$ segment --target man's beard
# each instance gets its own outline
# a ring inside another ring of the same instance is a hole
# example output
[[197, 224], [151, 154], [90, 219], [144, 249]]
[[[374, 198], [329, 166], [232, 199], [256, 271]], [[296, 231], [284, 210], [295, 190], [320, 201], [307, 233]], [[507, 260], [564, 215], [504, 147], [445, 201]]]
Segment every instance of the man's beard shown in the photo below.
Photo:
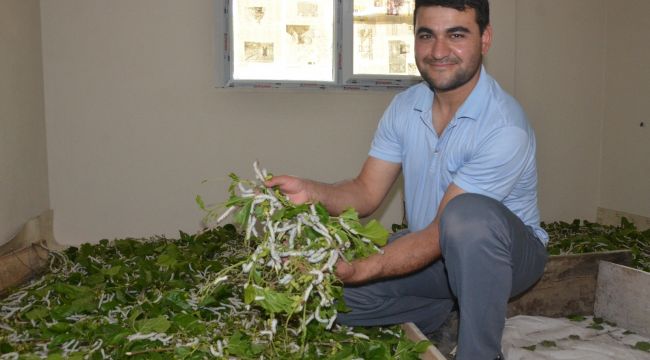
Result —
[[482, 62], [482, 54], [476, 63], [472, 66], [466, 69], [459, 69], [450, 80], [445, 83], [437, 83], [430, 77], [428, 73], [420, 71], [422, 78], [426, 81], [432, 91], [437, 92], [446, 92], [454, 90], [464, 85], [470, 81], [480, 70]]

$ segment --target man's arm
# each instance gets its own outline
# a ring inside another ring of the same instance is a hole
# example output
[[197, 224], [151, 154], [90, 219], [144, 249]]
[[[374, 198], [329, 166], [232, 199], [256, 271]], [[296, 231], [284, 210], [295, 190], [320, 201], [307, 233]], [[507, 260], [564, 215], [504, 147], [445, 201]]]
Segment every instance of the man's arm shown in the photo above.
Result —
[[290, 201], [298, 204], [310, 201], [323, 203], [330, 213], [337, 215], [351, 207], [355, 209], [361, 217], [367, 216], [376, 210], [388, 192], [400, 173], [401, 165], [385, 161], [372, 157], [368, 157], [364, 164], [360, 173], [356, 178], [333, 184], [328, 184], [290, 176], [275, 176], [264, 184], [268, 187], [276, 187], [288, 197]]
[[440, 257], [441, 253], [439, 241], [439, 219], [449, 201], [465, 192], [461, 188], [452, 183], [448, 188], [438, 208], [437, 215], [430, 225], [420, 231], [411, 233], [387, 245], [384, 249], [383, 254], [375, 254], [367, 258], [347, 263], [340, 260], [336, 266], [336, 274], [345, 284], [358, 284], [379, 279], [407, 274], [423, 268]]

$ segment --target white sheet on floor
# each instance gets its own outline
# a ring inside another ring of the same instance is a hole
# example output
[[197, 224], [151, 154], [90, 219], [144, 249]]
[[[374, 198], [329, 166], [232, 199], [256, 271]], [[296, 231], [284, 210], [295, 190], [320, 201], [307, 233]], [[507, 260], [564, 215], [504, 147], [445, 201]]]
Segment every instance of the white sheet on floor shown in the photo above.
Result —
[[[507, 360], [576, 360], [580, 359], [599, 360], [623, 359], [628, 360], [650, 360], [650, 353], [632, 348], [639, 342], [650, 342], [648, 338], [602, 322], [603, 330], [592, 329], [588, 327], [594, 324], [592, 317], [586, 317], [581, 321], [574, 321], [564, 318], [552, 318], [520, 315], [507, 319], [502, 341], [503, 352]], [[535, 349], [531, 350], [523, 348], [535, 345]]]

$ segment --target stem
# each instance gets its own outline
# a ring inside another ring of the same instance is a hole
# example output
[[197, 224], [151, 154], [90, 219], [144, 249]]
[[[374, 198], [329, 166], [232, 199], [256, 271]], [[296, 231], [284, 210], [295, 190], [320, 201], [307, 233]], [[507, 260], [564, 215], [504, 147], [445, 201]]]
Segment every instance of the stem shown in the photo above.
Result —
[[301, 349], [300, 353], [302, 357], [303, 356], [305, 351], [306, 341], [307, 329], [306, 319], [306, 315], [307, 303], [305, 303], [303, 307], [303, 312], [301, 330], [302, 334], [301, 339]]
[[135, 351], [130, 351], [125, 353], [125, 355], [129, 356], [133, 356], [142, 354], [151, 353], [158, 353], [174, 351], [175, 350], [174, 346], [169, 348], [165, 348], [147, 349]]

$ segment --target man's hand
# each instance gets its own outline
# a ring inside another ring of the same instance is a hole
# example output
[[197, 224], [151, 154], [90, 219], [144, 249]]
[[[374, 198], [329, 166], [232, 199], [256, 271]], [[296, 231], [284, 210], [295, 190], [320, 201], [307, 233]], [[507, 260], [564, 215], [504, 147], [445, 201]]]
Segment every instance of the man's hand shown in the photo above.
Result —
[[351, 263], [346, 261], [339, 258], [335, 266], [335, 274], [344, 284], [348, 284], [354, 279], [355, 271], [354, 262]]
[[277, 187], [289, 200], [295, 204], [302, 204], [311, 200], [313, 200], [308, 190], [308, 180], [303, 179], [291, 176], [282, 175], [280, 176], [274, 176], [263, 184], [267, 187]]
[[375, 254], [367, 258], [359, 259], [349, 262], [347, 260], [339, 258], [335, 266], [334, 274], [346, 285], [357, 285], [381, 278], [381, 273], [382, 269], [381, 258]]

